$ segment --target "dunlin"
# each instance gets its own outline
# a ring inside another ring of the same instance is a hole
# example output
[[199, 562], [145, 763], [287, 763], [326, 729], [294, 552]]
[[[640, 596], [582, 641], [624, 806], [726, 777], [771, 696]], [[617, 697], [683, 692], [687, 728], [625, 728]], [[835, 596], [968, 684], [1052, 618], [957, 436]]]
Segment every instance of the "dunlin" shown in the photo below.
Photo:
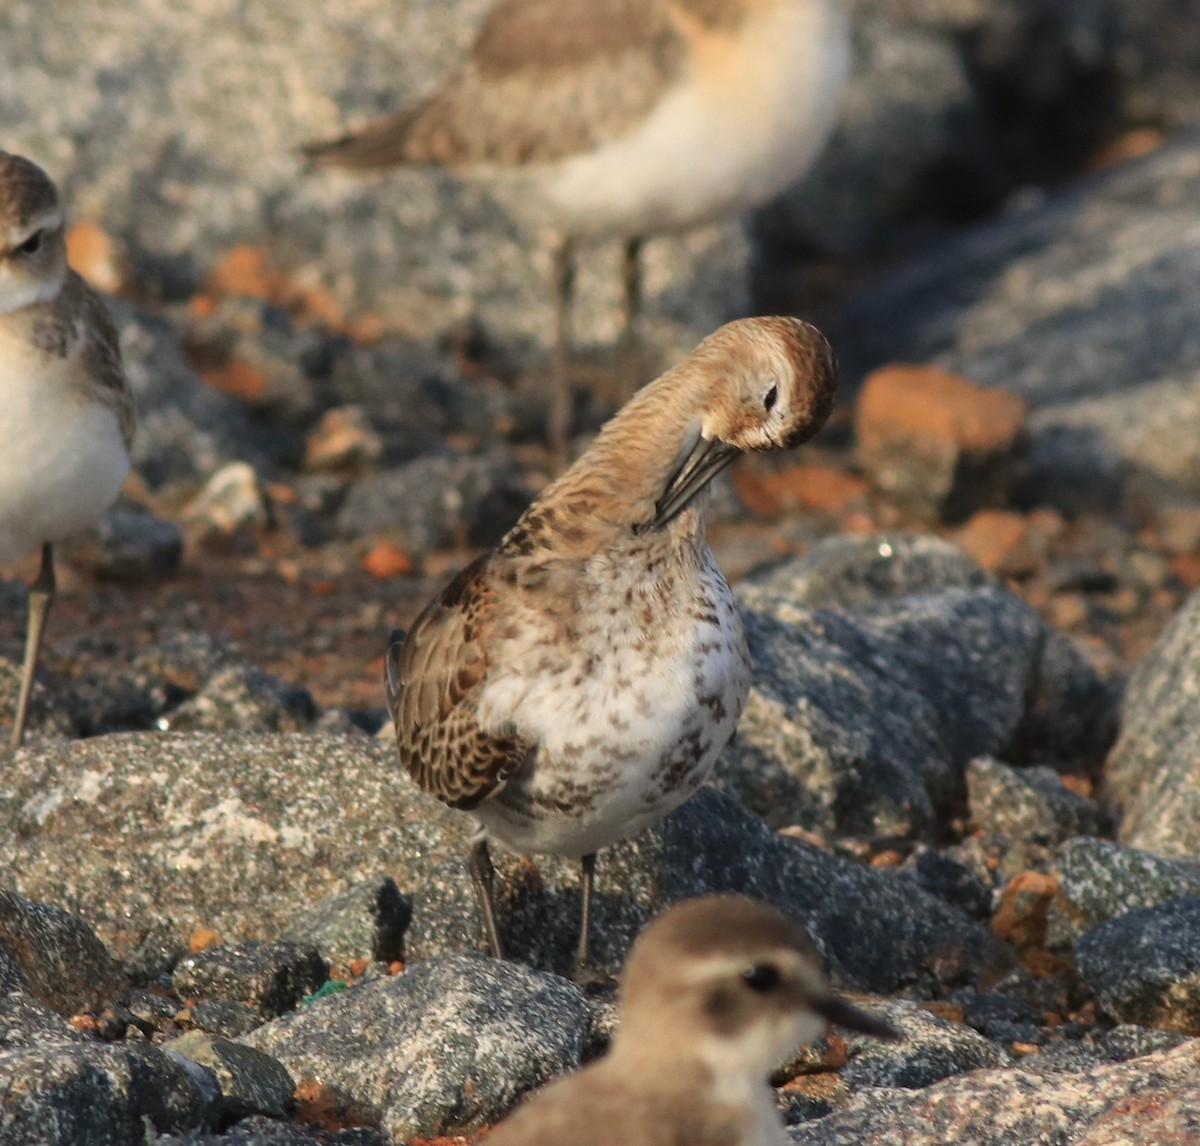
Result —
[[668, 1142], [695, 1146], [776, 1146], [788, 1142], [767, 1082], [769, 1073], [802, 1045], [819, 1037], [831, 1022], [879, 1038], [897, 1037], [886, 1023], [836, 997], [823, 982], [815, 949], [802, 927], [773, 908], [737, 896], [709, 896], [685, 902], [655, 919], [637, 941], [624, 971], [618, 1028], [609, 1053], [577, 1074], [555, 1082], [533, 1096], [488, 1137], [488, 1146], [659, 1146]]
[[67, 266], [63, 210], [56, 187], [43, 170], [25, 158], [0, 152], [0, 481], [0, 565], [41, 546], [41, 569], [31, 586], [26, 646], [11, 746], [21, 745], [42, 635], [55, 587], [52, 543], [94, 522], [116, 498], [130, 466], [129, 450], [134, 424], [133, 400], [122, 367], [116, 332], [100, 298]]
[[743, 319], [720, 328], [681, 363], [646, 386], [604, 427], [588, 451], [534, 502], [496, 548], [464, 569], [418, 617], [406, 639], [392, 641], [386, 660], [386, 687], [402, 762], [421, 787], [454, 808], [469, 810], [481, 827], [469, 862], [492, 952], [501, 951], [493, 903], [489, 837], [516, 851], [582, 857], [583, 897], [577, 968], [585, 971], [595, 852], [656, 822], [695, 792], [734, 733], [750, 684], [749, 658], [737, 606], [706, 542], [706, 490], [713, 477], [744, 452], [792, 448], [815, 433], [832, 409], [837, 372], [830, 346], [814, 327], [796, 318]]
[[526, 216], [557, 234], [555, 265], [557, 324], [551, 441], [562, 455], [570, 412], [566, 365], [574, 274], [574, 245], [581, 240], [615, 236], [625, 240], [626, 341], [631, 334], [641, 300], [640, 249], [644, 237], [738, 214], [772, 199], [808, 169], [832, 127], [848, 65], [848, 27], [843, 0], [497, 0], [462, 70], [417, 106], [338, 139], [308, 146], [307, 154], [322, 165], [362, 168], [433, 164], [485, 177], [507, 189], [506, 200]]

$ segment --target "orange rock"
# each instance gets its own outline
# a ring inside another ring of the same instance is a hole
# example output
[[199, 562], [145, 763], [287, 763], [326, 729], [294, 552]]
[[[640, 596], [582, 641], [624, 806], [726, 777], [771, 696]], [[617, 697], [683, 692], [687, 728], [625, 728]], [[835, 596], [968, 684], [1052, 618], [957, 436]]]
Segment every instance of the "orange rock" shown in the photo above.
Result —
[[108, 293], [115, 293], [121, 289], [125, 280], [125, 268], [114, 241], [96, 221], [84, 220], [71, 227], [66, 236], [68, 264], [96, 289]]
[[377, 579], [384, 580], [413, 572], [413, 564], [410, 556], [402, 547], [389, 541], [384, 541], [375, 545], [363, 558], [363, 567], [368, 574]]
[[867, 378], [857, 405], [855, 424], [860, 446], [869, 448], [901, 438], [947, 442], [970, 452], [988, 452], [1008, 447], [1025, 424], [1026, 403], [1019, 395], [1002, 389], [980, 387], [966, 379], [932, 366], [890, 365], [875, 371]]
[[211, 292], [219, 296], [228, 295], [239, 295], [268, 300], [274, 300], [280, 288], [281, 276], [269, 263], [264, 250], [247, 244], [238, 244], [220, 257], [214, 267], [209, 280]]
[[991, 920], [993, 934], [1019, 948], [1041, 948], [1045, 946], [1047, 908], [1057, 891], [1057, 880], [1052, 876], [1031, 869], [1016, 875], [1007, 883], [1001, 896], [1001, 902]]
[[188, 942], [189, 952], [196, 953], [222, 943], [222, 937], [218, 932], [204, 925], [200, 925], [194, 929], [189, 938]]
[[1181, 554], [1174, 557], [1171, 562], [1171, 571], [1188, 590], [1200, 588], [1200, 554]]
[[739, 470], [734, 472], [734, 483], [739, 495], [752, 512], [767, 515], [798, 509], [841, 513], [852, 503], [865, 497], [869, 489], [866, 480], [833, 466], [813, 465], [797, 465], [773, 473], [761, 474]]
[[241, 360], [234, 359], [220, 367], [204, 371], [201, 375], [206, 384], [214, 389], [251, 402], [261, 399], [267, 391], [269, 379], [265, 371]]
[[877, 490], [919, 515], [953, 519], [962, 517], [978, 506], [1003, 503], [1014, 476], [1022, 442], [1026, 406], [1020, 396], [1004, 390], [979, 387], [965, 379], [936, 368], [892, 365], [876, 371], [865, 382], [855, 414], [859, 460]]
[[936, 1017], [952, 1023], [965, 1024], [966, 1020], [965, 1010], [962, 1004], [948, 1000], [922, 1000], [917, 1003], [920, 1007]]
[[1022, 515], [1004, 510], [984, 509], [975, 513], [957, 533], [954, 539], [961, 548], [987, 570], [1007, 576], [1017, 577], [1027, 575], [1036, 569], [1038, 558], [1031, 540], [1028, 523]]

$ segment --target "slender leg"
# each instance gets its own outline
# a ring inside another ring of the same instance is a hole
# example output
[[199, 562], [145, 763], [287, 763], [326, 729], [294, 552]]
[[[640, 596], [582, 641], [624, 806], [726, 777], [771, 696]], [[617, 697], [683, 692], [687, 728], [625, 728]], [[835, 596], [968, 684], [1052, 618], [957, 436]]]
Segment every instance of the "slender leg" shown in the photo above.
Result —
[[29, 590], [29, 613], [26, 642], [18, 700], [10, 747], [14, 751], [22, 745], [41, 641], [49, 611], [55, 593], [56, 585], [51, 544], [43, 545], [40, 569]]
[[630, 363], [637, 343], [638, 326], [643, 300], [643, 287], [641, 269], [641, 254], [644, 240], [640, 237], [626, 239], [623, 250], [622, 276], [625, 308], [623, 329], [620, 339], [620, 356], [623, 363]]
[[491, 861], [486, 836], [480, 836], [472, 846], [469, 858], [468, 868], [481, 910], [486, 941], [494, 958], [503, 959], [503, 953], [498, 931], [493, 893], [494, 869]]
[[574, 965], [574, 976], [577, 981], [586, 979], [590, 976], [589, 965], [589, 942], [591, 923], [592, 904], [596, 859], [596, 853], [591, 853], [581, 857], [581, 914], [580, 931]]
[[562, 236], [554, 252], [554, 269], [556, 304], [556, 334], [553, 367], [553, 390], [548, 423], [548, 435], [556, 466], [560, 470], [566, 466], [571, 415], [571, 393], [568, 361], [572, 338], [571, 323], [575, 277], [575, 249], [572, 240]]

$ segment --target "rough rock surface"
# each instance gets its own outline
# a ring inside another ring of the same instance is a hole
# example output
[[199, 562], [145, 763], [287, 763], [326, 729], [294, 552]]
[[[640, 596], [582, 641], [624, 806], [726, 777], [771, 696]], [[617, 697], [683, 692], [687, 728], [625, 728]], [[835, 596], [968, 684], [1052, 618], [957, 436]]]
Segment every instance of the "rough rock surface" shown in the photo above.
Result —
[[1200, 227], [1188, 206], [1200, 184], [1200, 142], [1193, 136], [1180, 136], [1149, 157], [1083, 183], [1049, 201], [1014, 211], [907, 267], [851, 304], [839, 342], [847, 348], [846, 376], [850, 379], [885, 361], [930, 361], [978, 382], [1014, 390], [1028, 402], [1031, 443], [1029, 490], [1040, 502], [1093, 507], [1146, 498], [1165, 488], [1200, 493], [1193, 456], [1200, 415], [1196, 378], [1200, 352], [1193, 334]]
[[1078, 838], [1067, 842], [1059, 854], [1056, 866], [1057, 892], [1048, 912], [1047, 942], [1052, 947], [1071, 946], [1081, 933], [1099, 923], [1137, 909], [1151, 907], [1178, 896], [1200, 895], [1200, 861], [1171, 859], [1102, 839]]
[[1105, 776], [1111, 795], [1122, 812], [1120, 838], [1127, 844], [1171, 856], [1200, 856], [1200, 777], [1195, 762], [1200, 756], [1200, 723], [1196, 719], [1196, 698], [1200, 691], [1200, 594], [1194, 594], [1132, 674], [1121, 703], [1121, 735], [1109, 758]]
[[981, 1071], [948, 1080], [921, 1091], [883, 1089], [857, 1096], [846, 1109], [789, 1131], [794, 1146], [888, 1146], [901, 1140], [907, 1146], [1025, 1146], [1033, 1142], [1070, 1142], [1074, 1146], [1124, 1146], [1132, 1142], [1186, 1142], [1193, 1138], [1200, 1115], [1200, 1040], [1193, 1039], [1178, 1047], [1119, 1064], [1040, 1075], [1034, 1058], [1016, 1068]]
[[981, 757], [970, 762], [965, 772], [972, 822], [978, 829], [1005, 833], [1045, 844], [1059, 843], [1072, 837], [1102, 834], [1107, 826], [1107, 818], [1096, 803], [1067, 789], [1054, 771], [1045, 767], [1014, 769], [996, 759]]
[[249, 1004], [266, 1016], [271, 1017], [292, 1009], [327, 981], [329, 968], [312, 945], [280, 941], [259, 942], [251, 941], [232, 947], [218, 945], [186, 956], [177, 963], [172, 974], [173, 986], [181, 997], [217, 998]]
[[1173, 898], [1153, 907], [1134, 910], [1101, 923], [1084, 933], [1075, 944], [1075, 958], [1082, 977], [1096, 993], [1102, 1008], [1119, 1022], [1142, 1024], [1200, 1035], [1200, 895]]
[[960, 589], [904, 597], [854, 609], [815, 609], [793, 604], [778, 590], [757, 589], [751, 597], [775, 614], [747, 611], [744, 618], [754, 667], [754, 684], [735, 742], [718, 766], [718, 775], [752, 808], [778, 827], [794, 823], [812, 831], [904, 836], [929, 833], [937, 810], [960, 796], [966, 762], [977, 754], [1036, 751], [1037, 729], [1054, 729], [1059, 710], [1079, 721], [1081, 697], [1093, 716], [1093, 727], [1104, 725], [1109, 695], [1081, 657], [1052, 662], [1046, 651], [1055, 646], [1036, 614], [1016, 597], [994, 588]]
[[308, 1005], [301, 1011], [260, 1027], [243, 1041], [280, 1059], [298, 1081], [312, 1077], [332, 1090], [341, 1106], [367, 1112], [398, 1140], [471, 1132], [506, 1114], [524, 1092], [580, 1064], [589, 1027], [589, 1007], [576, 988], [564, 980], [509, 963], [478, 956], [455, 956], [426, 962], [398, 977], [364, 985]]

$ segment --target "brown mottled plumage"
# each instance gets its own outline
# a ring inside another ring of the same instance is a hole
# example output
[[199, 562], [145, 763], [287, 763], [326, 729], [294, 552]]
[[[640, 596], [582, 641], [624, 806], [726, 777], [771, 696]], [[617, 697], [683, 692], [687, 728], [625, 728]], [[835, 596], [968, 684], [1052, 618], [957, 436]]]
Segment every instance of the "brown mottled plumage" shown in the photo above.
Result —
[[575, 241], [606, 236], [625, 239], [626, 342], [630, 342], [641, 299], [640, 250], [643, 238], [742, 213], [773, 198], [807, 170], [832, 126], [848, 61], [848, 32], [843, 0], [497, 0], [461, 70], [416, 106], [335, 139], [310, 145], [304, 151], [318, 165], [359, 169], [433, 164], [489, 179], [517, 212], [557, 233], [555, 276], [557, 310], [555, 387], [549, 432], [560, 457], [564, 457], [570, 410], [566, 371]]
[[803, 928], [771, 907], [735, 896], [708, 896], [684, 902], [654, 919], [635, 945], [623, 975], [619, 1025], [608, 1055], [569, 1078], [557, 1080], [533, 1095], [487, 1137], [490, 1146], [782, 1146], [787, 1142], [767, 1081], [768, 1073], [801, 1045], [817, 1038], [830, 1022], [879, 1038], [895, 1038], [896, 1034], [885, 1022], [840, 1000], [822, 981], [817, 954]]
[[122, 366], [117, 334], [101, 299], [67, 264], [63, 211], [55, 185], [41, 168], [22, 157], [0, 152], [0, 564], [41, 545], [43, 565], [30, 591], [30, 616], [19, 700], [11, 742], [14, 748], [21, 744], [43, 628], [55, 588], [52, 543], [92, 523], [115, 500], [127, 471], [135, 418], [133, 400]]
[[604, 427], [590, 449], [531, 506], [494, 551], [469, 566], [421, 613], [405, 639], [387, 650], [387, 689], [401, 760], [419, 785], [451, 806], [471, 811], [484, 829], [471, 865], [493, 950], [499, 950], [488, 884], [487, 835], [518, 851], [585, 857], [585, 917], [579, 959], [585, 960], [591, 858], [597, 850], [656, 821], [694, 792], [735, 730], [749, 685], [749, 660], [735, 603], [706, 543], [703, 494], [714, 475], [746, 451], [790, 448], [815, 433], [830, 412], [837, 373], [829, 346], [814, 327], [793, 318], [758, 318], [728, 324], [702, 343], [687, 359], [644, 388]]

